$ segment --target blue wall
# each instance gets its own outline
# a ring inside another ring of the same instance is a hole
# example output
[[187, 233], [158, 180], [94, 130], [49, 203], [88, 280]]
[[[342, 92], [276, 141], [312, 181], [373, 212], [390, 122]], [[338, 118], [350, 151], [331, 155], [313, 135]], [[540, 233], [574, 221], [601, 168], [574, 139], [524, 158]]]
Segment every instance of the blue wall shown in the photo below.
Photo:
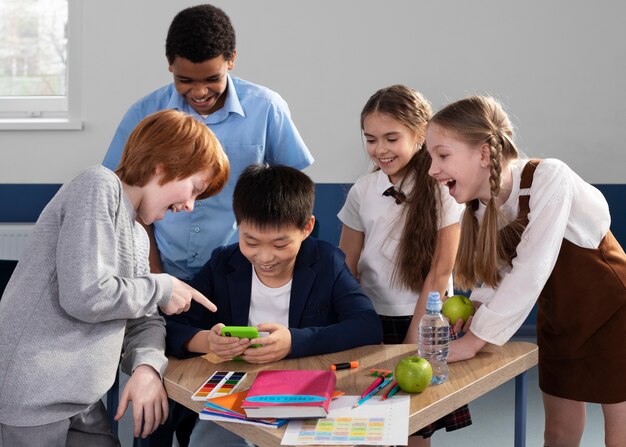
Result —
[[[320, 224], [320, 231], [319, 238], [326, 240], [332, 243], [338, 244], [341, 229], [341, 225], [336, 216], [343, 205], [346, 195], [351, 185], [349, 184], [318, 184], [316, 190], [315, 212], [316, 217]], [[593, 185], [602, 192], [606, 199], [609, 205], [612, 219], [611, 229], [616, 238], [624, 248], [626, 245], [626, 184], [598, 184]]]
[[[35, 222], [41, 211], [62, 185], [56, 184], [0, 184], [0, 222]], [[318, 237], [337, 245], [341, 230], [341, 224], [336, 216], [343, 204], [351, 184], [317, 184], [314, 213], [318, 223]], [[609, 203], [612, 219], [611, 229], [615, 236], [622, 245], [626, 247], [626, 184], [596, 184], [595, 186], [603, 193]], [[0, 295], [16, 263], [8, 261], [0, 262]], [[536, 318], [536, 307], [517, 334], [533, 336]]]
[[[62, 185], [56, 184], [0, 184], [0, 223], [35, 222], [41, 211]], [[336, 216], [343, 204], [347, 193], [351, 185], [340, 183], [316, 184], [316, 195], [314, 213], [319, 224], [319, 238], [330, 242], [334, 244], [338, 244], [341, 229], [341, 225]], [[626, 184], [596, 184], [595, 186], [603, 193], [609, 203], [612, 219], [611, 229], [619, 242], [625, 247], [626, 241], [626, 190]]]
[[36, 221], [40, 213], [53, 196], [56, 194], [61, 185], [57, 184], [0, 184], [0, 223], [11, 223], [22, 222], [27, 223]]

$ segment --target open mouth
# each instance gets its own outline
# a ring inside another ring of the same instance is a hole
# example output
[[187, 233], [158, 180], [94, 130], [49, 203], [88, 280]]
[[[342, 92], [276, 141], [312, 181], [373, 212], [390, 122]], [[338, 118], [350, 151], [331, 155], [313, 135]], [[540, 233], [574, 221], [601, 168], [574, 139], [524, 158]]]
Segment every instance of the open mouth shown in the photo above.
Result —
[[378, 161], [380, 165], [390, 164], [390, 163], [394, 161], [397, 157], [391, 157], [387, 158], [378, 158]]
[[257, 265], [261, 271], [268, 272], [272, 271], [276, 266], [276, 264], [257, 264]]
[[446, 186], [448, 189], [450, 194], [453, 194], [456, 184], [456, 180], [451, 178], [446, 178], [448, 179], [439, 179], [438, 182], [442, 185]]
[[193, 104], [198, 105], [202, 105], [208, 103], [213, 96], [214, 95], [209, 95], [199, 98], [188, 98]]

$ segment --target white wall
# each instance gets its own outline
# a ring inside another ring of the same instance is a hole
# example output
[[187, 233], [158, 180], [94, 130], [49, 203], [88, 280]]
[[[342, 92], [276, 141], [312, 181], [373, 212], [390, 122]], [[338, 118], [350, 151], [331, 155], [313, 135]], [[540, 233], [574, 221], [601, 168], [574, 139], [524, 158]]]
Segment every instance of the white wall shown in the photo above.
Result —
[[[359, 113], [366, 99], [377, 89], [393, 83], [404, 83], [424, 92], [436, 108], [468, 94], [493, 94], [504, 102], [517, 128], [519, 146], [532, 156], [552, 156], [565, 160], [587, 180], [596, 183], [626, 183], [622, 170], [626, 163], [626, 89], [623, 84], [626, 77], [626, 3], [617, 1], [559, 0], [485, 0], [474, 2], [463, 0], [318, 0], [309, 2], [288, 0], [217, 0], [213, 3], [228, 12], [238, 33], [238, 51], [234, 74], [276, 90], [289, 102], [294, 120], [317, 160], [307, 172], [318, 182], [351, 182], [364, 173], [368, 166], [360, 138]], [[83, 2], [82, 71], [82, 108], [85, 125], [84, 131], [0, 131], [0, 183], [63, 183], [86, 167], [101, 162], [119, 119], [132, 102], [170, 80], [164, 53], [164, 40], [169, 23], [177, 11], [199, 1], [141, 0], [88, 1]]]

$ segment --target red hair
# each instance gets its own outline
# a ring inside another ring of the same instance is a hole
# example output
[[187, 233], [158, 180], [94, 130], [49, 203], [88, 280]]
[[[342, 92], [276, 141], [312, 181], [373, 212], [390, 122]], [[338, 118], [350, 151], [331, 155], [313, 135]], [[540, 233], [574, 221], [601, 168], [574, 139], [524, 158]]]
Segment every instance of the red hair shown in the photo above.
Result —
[[196, 198], [199, 200], [217, 194], [225, 185], [229, 176], [229, 163], [220, 143], [208, 127], [191, 116], [175, 110], [165, 110], [150, 115], [142, 120], [133, 131], [127, 140], [120, 163], [115, 172], [124, 183], [133, 186], [145, 186], [155, 173], [156, 166], [161, 166], [163, 173], [160, 185], [174, 180], [187, 178], [199, 172], [206, 172], [209, 183], [207, 189]]

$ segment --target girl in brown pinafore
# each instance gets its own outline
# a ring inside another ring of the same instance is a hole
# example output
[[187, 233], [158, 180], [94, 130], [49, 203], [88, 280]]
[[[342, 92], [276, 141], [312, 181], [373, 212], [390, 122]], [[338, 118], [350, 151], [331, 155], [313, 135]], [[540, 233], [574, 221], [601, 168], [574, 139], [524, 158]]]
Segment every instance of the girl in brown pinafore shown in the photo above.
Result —
[[457, 202], [466, 204], [455, 268], [455, 282], [463, 288], [473, 288], [471, 299], [481, 304], [471, 322], [469, 332], [459, 340], [451, 342], [449, 362], [471, 358], [487, 343], [502, 345], [514, 334], [538, 300], [537, 337], [539, 348], [539, 384], [543, 394], [545, 414], [545, 444], [550, 446], [579, 445], [585, 424], [585, 402], [601, 403], [605, 421], [605, 443], [612, 446], [626, 446], [626, 382], [622, 377], [626, 368], [626, 255], [609, 230], [610, 216], [606, 201], [600, 192], [577, 175], [564, 163], [556, 159], [536, 160], [521, 159], [513, 142], [510, 121], [498, 103], [490, 97], [469, 97], [447, 106], [433, 116], [427, 128], [426, 143], [432, 162], [429, 174], [446, 185]]

